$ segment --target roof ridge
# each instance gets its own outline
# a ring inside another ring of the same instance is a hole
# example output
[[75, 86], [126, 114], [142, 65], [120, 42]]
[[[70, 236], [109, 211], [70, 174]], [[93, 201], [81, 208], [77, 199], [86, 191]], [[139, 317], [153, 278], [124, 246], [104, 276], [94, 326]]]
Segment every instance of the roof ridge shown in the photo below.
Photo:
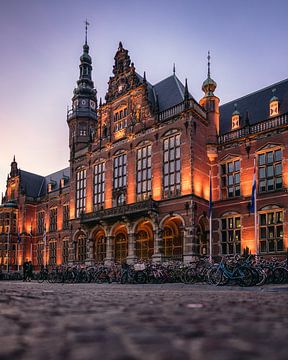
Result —
[[43, 178], [45, 178], [45, 176], [34, 173], [21, 169], [20, 170], [19, 168], [20, 172], [22, 172], [33, 175]]
[[64, 168], [63, 168], [47, 175], [43, 177], [46, 177], [44, 178], [50, 177], [55, 174], [60, 173], [58, 172], [64, 171], [69, 169], [70, 171], [70, 167], [69, 166]]
[[238, 101], [246, 98], [251, 96], [252, 95], [259, 93], [277, 85], [279, 85], [283, 83], [288, 81], [288, 78], [285, 79], [280, 81], [265, 87], [255, 91], [243, 96], [232, 100], [221, 105], [220, 107], [227, 105], [231, 103], [234, 103]]
[[174, 78], [178, 88], [184, 100], [184, 93], [180, 86], [180, 83], [184, 88], [184, 86], [179, 79], [175, 74], [173, 74], [173, 78]]

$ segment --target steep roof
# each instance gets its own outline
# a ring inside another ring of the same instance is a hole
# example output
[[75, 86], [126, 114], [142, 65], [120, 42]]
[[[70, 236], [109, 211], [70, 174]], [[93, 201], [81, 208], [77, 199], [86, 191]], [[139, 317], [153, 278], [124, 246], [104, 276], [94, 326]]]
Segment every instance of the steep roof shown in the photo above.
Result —
[[45, 184], [45, 178], [42, 176], [22, 170], [20, 170], [20, 184], [21, 188], [25, 193], [27, 196], [35, 198], [44, 195], [45, 187], [46, 186], [42, 186]]
[[59, 190], [60, 182], [61, 178], [65, 177], [68, 178], [70, 177], [70, 168], [68, 167], [58, 171], [54, 173], [50, 174], [45, 177], [32, 173], [20, 169], [20, 184], [21, 188], [27, 196], [34, 198], [44, 196], [47, 192], [47, 186], [49, 182], [54, 181], [56, 186], [52, 190]]
[[244, 127], [247, 112], [248, 112], [249, 122], [250, 124], [254, 124], [265, 120], [269, 118], [269, 102], [273, 95], [272, 90], [275, 89], [275, 94], [279, 100], [279, 115], [286, 113], [288, 110], [288, 79], [283, 80], [283, 81], [276, 83], [252, 93], [232, 101], [220, 106], [220, 135], [231, 131], [231, 117], [234, 110], [234, 104], [237, 103], [237, 109], [240, 113], [240, 127]]

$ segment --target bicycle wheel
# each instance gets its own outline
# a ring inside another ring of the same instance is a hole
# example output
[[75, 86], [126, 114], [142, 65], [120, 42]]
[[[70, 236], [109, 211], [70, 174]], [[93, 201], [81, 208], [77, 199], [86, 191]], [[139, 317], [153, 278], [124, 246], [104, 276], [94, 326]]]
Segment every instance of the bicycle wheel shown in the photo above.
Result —
[[144, 271], [137, 271], [135, 274], [134, 278], [136, 283], [139, 284], [143, 284], [147, 282], [147, 277]]
[[218, 286], [222, 284], [223, 276], [223, 270], [217, 267], [218, 268], [214, 267], [216, 268], [211, 268], [211, 269], [208, 274], [209, 283], [213, 285], [214, 285]]
[[273, 282], [277, 284], [281, 284], [287, 282], [288, 272], [285, 268], [281, 267], [276, 267], [273, 272]]
[[197, 279], [196, 271], [194, 269], [190, 268], [188, 268], [185, 272], [183, 278], [185, 284], [192, 284], [196, 283]]
[[244, 267], [239, 269], [239, 274], [241, 277], [241, 278], [237, 280], [238, 285], [248, 287], [246, 286], [251, 286], [253, 283], [253, 276], [252, 271], [248, 268]]

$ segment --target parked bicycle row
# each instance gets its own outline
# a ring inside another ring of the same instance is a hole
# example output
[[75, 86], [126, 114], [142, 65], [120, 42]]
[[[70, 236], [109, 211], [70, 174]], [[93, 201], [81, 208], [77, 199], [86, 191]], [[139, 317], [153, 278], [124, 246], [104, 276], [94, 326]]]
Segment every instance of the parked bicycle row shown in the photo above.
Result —
[[[253, 256], [245, 257], [236, 256], [232, 257], [223, 257], [220, 262], [211, 264], [207, 258], [202, 258], [197, 261], [188, 264], [178, 261], [169, 261], [161, 263], [143, 262], [139, 262], [129, 265], [126, 263], [118, 264], [114, 263], [108, 266], [103, 264], [96, 264], [92, 266], [58, 266], [53, 268], [43, 267], [40, 272], [34, 272], [32, 279], [41, 282], [47, 281], [53, 283], [107, 283], [116, 282], [124, 284], [167, 283], [172, 283], [181, 282], [186, 284], [203, 283], [218, 285], [236, 284], [242, 286], [262, 285], [269, 283], [279, 284], [288, 282], [288, 275], [287, 260], [280, 262], [273, 259], [267, 260], [260, 258], [257, 259]], [[28, 280], [19, 272], [12, 272], [8, 273], [0, 272], [0, 280]]]

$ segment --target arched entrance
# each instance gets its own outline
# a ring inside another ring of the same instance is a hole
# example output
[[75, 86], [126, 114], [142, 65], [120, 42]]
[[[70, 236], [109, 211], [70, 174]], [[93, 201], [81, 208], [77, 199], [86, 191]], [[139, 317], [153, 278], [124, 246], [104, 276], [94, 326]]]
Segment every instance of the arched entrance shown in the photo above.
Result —
[[128, 251], [128, 234], [127, 229], [125, 225], [120, 225], [115, 228], [114, 235], [114, 257], [115, 261], [120, 263], [127, 259]]
[[136, 244], [135, 248], [136, 252], [136, 257], [139, 259], [151, 259], [153, 254], [154, 254], [154, 241], [153, 230], [151, 222], [147, 220], [148, 221], [143, 221], [138, 224], [135, 231], [135, 238]]
[[95, 233], [95, 234], [93, 237], [93, 259], [97, 262], [103, 262], [106, 257], [106, 238], [105, 233], [103, 228], [99, 228]]
[[182, 225], [182, 221], [177, 217], [170, 217], [165, 220], [163, 227], [163, 233], [162, 237], [163, 241], [162, 251], [164, 257], [170, 257], [176, 259], [182, 259], [183, 251], [183, 242]]

